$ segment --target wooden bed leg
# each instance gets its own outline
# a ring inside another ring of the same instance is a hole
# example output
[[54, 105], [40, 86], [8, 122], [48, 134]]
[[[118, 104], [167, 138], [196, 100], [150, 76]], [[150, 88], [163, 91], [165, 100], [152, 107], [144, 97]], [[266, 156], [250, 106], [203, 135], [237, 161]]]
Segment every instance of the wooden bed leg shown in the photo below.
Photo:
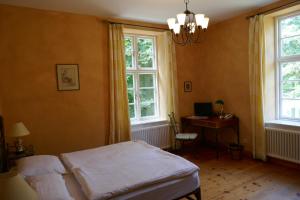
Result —
[[200, 186], [197, 190], [196, 188], [195, 195], [197, 200], [201, 200], [201, 189]]

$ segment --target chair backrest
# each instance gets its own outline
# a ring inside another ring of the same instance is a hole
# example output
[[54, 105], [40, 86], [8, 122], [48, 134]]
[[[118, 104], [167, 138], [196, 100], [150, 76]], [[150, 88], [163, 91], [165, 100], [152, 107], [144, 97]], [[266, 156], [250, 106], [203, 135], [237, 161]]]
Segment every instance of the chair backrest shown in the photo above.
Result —
[[174, 113], [173, 112], [169, 114], [168, 114], [170, 121], [170, 125], [175, 135], [179, 133], [178, 127], [176, 122]]

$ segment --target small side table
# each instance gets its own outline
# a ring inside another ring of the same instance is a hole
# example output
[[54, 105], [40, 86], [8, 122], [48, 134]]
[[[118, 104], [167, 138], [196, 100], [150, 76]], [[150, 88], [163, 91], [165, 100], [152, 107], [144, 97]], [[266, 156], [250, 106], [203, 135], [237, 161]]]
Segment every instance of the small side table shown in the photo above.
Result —
[[14, 166], [15, 166], [15, 161], [21, 158], [27, 157], [29, 156], [33, 156], [34, 154], [34, 149], [32, 145], [31, 145], [27, 147], [26, 146], [24, 152], [20, 153], [16, 153], [14, 150], [10, 150], [13, 148], [9, 147], [7, 148], [8, 152], [7, 157], [8, 163], [8, 167], [9, 169]]

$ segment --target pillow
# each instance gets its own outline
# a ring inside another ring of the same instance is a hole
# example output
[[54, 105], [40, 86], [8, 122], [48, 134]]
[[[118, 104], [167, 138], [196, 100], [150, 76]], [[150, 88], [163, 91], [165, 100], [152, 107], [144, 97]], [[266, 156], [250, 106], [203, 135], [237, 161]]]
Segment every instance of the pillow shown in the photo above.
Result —
[[59, 159], [55, 156], [49, 155], [36, 155], [38, 156], [33, 156], [22, 158], [16, 161], [17, 166], [18, 170], [24, 177], [31, 176], [43, 175], [51, 173], [57, 173], [62, 174], [66, 173], [66, 170]]
[[62, 175], [56, 173], [52, 173], [50, 174], [35, 176], [27, 177], [26, 180], [33, 189], [37, 192], [39, 200], [73, 200], [73, 199], [70, 195], [66, 187], [64, 179], [63, 179]]

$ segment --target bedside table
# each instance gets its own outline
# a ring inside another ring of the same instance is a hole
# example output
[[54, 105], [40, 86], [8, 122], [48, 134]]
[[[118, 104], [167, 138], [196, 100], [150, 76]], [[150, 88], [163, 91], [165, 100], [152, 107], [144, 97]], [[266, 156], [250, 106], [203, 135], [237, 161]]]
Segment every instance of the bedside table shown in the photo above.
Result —
[[24, 152], [20, 153], [16, 153], [15, 150], [16, 149], [10, 146], [7, 146], [7, 153], [8, 167], [9, 169], [14, 166], [15, 166], [15, 161], [18, 159], [30, 156], [33, 156], [34, 154], [34, 149], [32, 145], [30, 145], [26, 147], [25, 148]]

